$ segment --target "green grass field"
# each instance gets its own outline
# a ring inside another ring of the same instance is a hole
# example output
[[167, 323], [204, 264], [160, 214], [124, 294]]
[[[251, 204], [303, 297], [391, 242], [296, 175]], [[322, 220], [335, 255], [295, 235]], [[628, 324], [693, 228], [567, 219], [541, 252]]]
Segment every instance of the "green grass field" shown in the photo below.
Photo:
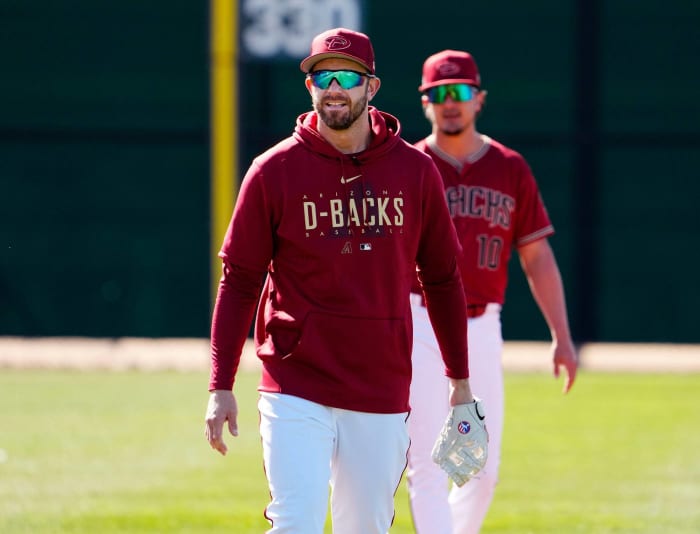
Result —
[[[262, 533], [268, 527], [262, 515], [268, 496], [262, 468], [255, 402], [257, 374], [242, 373], [237, 390], [241, 412], [241, 437], [228, 439], [230, 454], [223, 458], [208, 447], [203, 435], [207, 376], [203, 373], [120, 373], [21, 371], [3, 369], [0, 373], [0, 531], [4, 534], [31, 533]], [[501, 482], [482, 533], [700, 533], [700, 375], [582, 374], [569, 396], [560, 395], [561, 383], [544, 374], [506, 374], [507, 414]], [[405, 488], [396, 497], [397, 519], [391, 533], [412, 533]]]

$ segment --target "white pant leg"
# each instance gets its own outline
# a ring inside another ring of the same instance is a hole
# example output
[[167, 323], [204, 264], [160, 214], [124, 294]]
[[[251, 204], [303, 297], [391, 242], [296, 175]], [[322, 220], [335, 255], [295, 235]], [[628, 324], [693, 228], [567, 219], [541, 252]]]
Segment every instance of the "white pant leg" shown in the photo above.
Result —
[[500, 306], [491, 303], [483, 316], [469, 320], [468, 329], [470, 384], [473, 394], [483, 400], [486, 413], [486, 424], [489, 435], [488, 452], [489, 456], [486, 465], [478, 475], [460, 488], [454, 485], [450, 493], [449, 500], [452, 512], [453, 534], [477, 534], [480, 529], [493, 498], [498, 478], [504, 417], [504, 396], [502, 362], [503, 341], [501, 331]]
[[295, 396], [269, 393], [261, 393], [258, 405], [260, 416], [260, 432], [262, 440], [264, 465], [272, 500], [266, 509], [265, 514], [272, 526], [268, 533], [281, 534], [322, 534], [327, 513], [331, 458], [335, 447], [335, 430], [331, 409]]
[[334, 534], [387, 534], [394, 517], [394, 497], [405, 469], [409, 442], [407, 424], [407, 413], [387, 414], [366, 413], [333, 408], [337, 433], [337, 443], [331, 466], [331, 510]]
[[448, 502], [449, 483], [446, 473], [432, 461], [431, 454], [432, 448], [443, 425], [449, 410], [448, 391], [449, 382], [445, 374], [445, 368], [426, 308], [412, 297], [413, 330], [413, 349], [412, 358], [413, 372], [410, 393], [411, 412], [408, 420], [411, 442], [408, 459], [407, 481], [414, 527], [417, 534], [451, 534], [452, 530], [450, 508]]

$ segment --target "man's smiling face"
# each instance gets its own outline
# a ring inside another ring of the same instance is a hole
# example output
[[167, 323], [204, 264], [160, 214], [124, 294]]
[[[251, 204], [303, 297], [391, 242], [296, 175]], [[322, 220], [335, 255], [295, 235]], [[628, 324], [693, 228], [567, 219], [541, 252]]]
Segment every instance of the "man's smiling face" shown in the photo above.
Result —
[[[330, 128], [336, 130], [346, 130], [362, 115], [368, 104], [369, 79], [363, 76], [361, 85], [348, 89], [343, 89], [335, 79], [326, 89], [321, 89], [315, 86], [308, 77], [306, 83], [311, 94], [313, 107], [323, 122]], [[365, 73], [366, 69], [354, 61], [336, 58], [330, 58], [320, 61], [314, 65], [312, 71], [327, 70], [350, 70]]]

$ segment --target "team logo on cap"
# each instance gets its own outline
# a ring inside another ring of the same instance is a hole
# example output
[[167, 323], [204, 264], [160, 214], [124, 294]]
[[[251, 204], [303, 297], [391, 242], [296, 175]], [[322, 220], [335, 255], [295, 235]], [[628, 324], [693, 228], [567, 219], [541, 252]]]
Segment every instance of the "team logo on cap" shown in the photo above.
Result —
[[343, 37], [339, 36], [333, 36], [326, 38], [325, 42], [328, 50], [341, 50], [349, 48], [351, 45], [350, 41]]
[[468, 421], [462, 421], [457, 425], [458, 430], [461, 434], [465, 434], [469, 433], [470, 429], [470, 425]]
[[437, 70], [440, 75], [445, 77], [454, 75], [459, 74], [460, 68], [458, 64], [449, 61], [440, 64], [437, 66]]

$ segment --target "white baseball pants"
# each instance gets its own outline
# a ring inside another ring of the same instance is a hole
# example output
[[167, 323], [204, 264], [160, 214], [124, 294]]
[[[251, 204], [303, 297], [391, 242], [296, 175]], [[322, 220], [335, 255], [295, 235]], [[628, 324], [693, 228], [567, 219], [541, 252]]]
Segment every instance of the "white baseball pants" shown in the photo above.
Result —
[[408, 445], [407, 413], [381, 414], [358, 412], [324, 406], [295, 396], [262, 392], [258, 403], [264, 464], [271, 495], [265, 514], [273, 527], [267, 533], [282, 534], [322, 534], [327, 513], [330, 483], [331, 514], [334, 534], [387, 534], [394, 517], [394, 497], [406, 466]]
[[489, 435], [489, 455], [486, 465], [476, 478], [459, 488], [455, 484], [450, 491], [447, 476], [431, 459], [432, 448], [449, 411], [448, 396], [448, 384], [440, 351], [425, 307], [412, 295], [412, 307], [414, 331], [413, 362], [413, 374], [410, 397], [411, 412], [408, 420], [411, 443], [407, 476], [412, 515], [417, 534], [475, 534], [479, 532], [493, 497], [498, 475], [504, 414], [504, 395], [502, 366], [501, 362], [503, 345], [500, 316], [500, 304], [489, 304], [484, 314], [468, 320], [468, 335], [470, 384], [473, 394], [483, 400], [486, 413], [486, 425]]

